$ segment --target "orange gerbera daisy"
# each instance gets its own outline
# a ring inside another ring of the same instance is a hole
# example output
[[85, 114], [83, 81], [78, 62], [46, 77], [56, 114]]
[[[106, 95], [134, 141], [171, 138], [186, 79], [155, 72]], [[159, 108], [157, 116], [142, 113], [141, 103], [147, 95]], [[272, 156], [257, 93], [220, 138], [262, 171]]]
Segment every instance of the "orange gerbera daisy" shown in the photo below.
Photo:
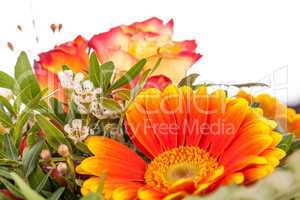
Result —
[[261, 178], [272, 172], [274, 168], [285, 155], [285, 152], [275, 147], [281, 140], [281, 134], [273, 131], [274, 125], [263, 118], [261, 110], [256, 108], [251, 108], [246, 100], [241, 98], [228, 98], [224, 90], [217, 90], [211, 94], [207, 93], [206, 87], [201, 87], [195, 91], [188, 87], [178, 88], [174, 85], [170, 85], [162, 91], [154, 88], [146, 89], [139, 94], [126, 113], [127, 123], [127, 129], [132, 141], [148, 159], [143, 159], [128, 147], [111, 139], [98, 136], [92, 136], [87, 139], [86, 144], [95, 156], [85, 159], [77, 168], [78, 173], [93, 176], [84, 182], [81, 190], [84, 195], [92, 191], [96, 191], [100, 174], [106, 171], [107, 175], [103, 192], [106, 199], [144, 199], [149, 200], [170, 199], [181, 199], [190, 194], [204, 194], [213, 190], [221, 185], [233, 183], [240, 184], [248, 184]]
[[277, 99], [277, 98], [265, 93], [255, 96], [253, 96], [246, 92], [242, 90], [237, 94], [237, 96], [245, 99], [250, 103], [248, 104], [258, 103], [258, 106], [263, 110], [264, 116], [272, 120], [276, 121], [281, 128], [286, 131], [294, 133], [297, 137], [300, 137], [300, 114], [297, 114], [295, 110], [291, 108], [288, 107]]

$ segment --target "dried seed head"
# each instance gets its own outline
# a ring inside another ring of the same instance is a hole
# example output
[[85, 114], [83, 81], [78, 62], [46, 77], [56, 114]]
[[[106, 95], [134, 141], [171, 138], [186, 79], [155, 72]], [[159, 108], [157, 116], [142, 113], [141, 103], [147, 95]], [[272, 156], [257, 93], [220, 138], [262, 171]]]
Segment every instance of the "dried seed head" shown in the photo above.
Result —
[[70, 155], [69, 150], [67, 145], [63, 144], [61, 144], [58, 148], [58, 153], [63, 157], [68, 157]]
[[7, 42], [7, 47], [12, 51], [14, 51], [14, 47], [12, 43], [11, 42]]
[[20, 31], [23, 31], [21, 25], [17, 25], [17, 29]]
[[51, 24], [50, 27], [50, 28], [54, 34], [55, 30], [56, 32], [57, 26], [55, 24]]
[[60, 23], [58, 26], [58, 31], [60, 32], [63, 27], [64, 26]]

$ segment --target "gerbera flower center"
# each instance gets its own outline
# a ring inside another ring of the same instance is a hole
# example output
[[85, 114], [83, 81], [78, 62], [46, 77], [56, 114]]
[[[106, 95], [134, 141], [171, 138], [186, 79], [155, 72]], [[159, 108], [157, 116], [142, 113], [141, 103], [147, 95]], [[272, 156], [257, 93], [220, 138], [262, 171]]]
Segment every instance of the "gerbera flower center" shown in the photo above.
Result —
[[147, 170], [145, 174], [145, 180], [147, 184], [161, 191], [167, 191], [175, 183], [180, 180], [187, 179], [192, 180], [196, 185], [200, 183], [214, 173], [220, 166], [218, 162], [214, 157], [210, 156], [208, 152], [198, 147], [186, 147], [182, 146], [182, 147], [175, 148], [165, 152], [156, 157], [148, 166]]

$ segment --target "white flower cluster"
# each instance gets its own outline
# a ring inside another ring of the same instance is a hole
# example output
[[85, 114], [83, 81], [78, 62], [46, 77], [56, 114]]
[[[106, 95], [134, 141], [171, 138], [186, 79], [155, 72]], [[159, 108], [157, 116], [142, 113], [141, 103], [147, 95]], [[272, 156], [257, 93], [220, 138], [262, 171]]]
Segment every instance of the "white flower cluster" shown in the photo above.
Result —
[[78, 73], [74, 74], [72, 70], [66, 70], [59, 72], [58, 75], [61, 85], [64, 89], [74, 89], [74, 87], [78, 84], [84, 79], [84, 74], [82, 73]]
[[117, 113], [108, 109], [103, 107], [99, 99], [102, 93], [102, 88], [95, 88], [93, 84], [90, 80], [84, 80], [84, 75], [81, 73], [74, 74], [71, 70], [66, 70], [59, 73], [59, 77], [62, 87], [73, 91], [72, 96], [73, 100], [77, 107], [78, 112], [83, 115], [91, 114], [97, 118], [100, 119], [113, 118], [117, 118]]
[[75, 143], [78, 142], [85, 140], [90, 134], [94, 134], [94, 131], [87, 126], [83, 125], [83, 121], [80, 119], [74, 119], [71, 123], [64, 126], [64, 129], [66, 133], [67, 133], [69, 138], [73, 140]]
[[98, 101], [98, 94], [99, 96], [102, 92], [102, 89], [100, 88], [94, 88], [92, 81], [86, 80], [78, 84], [74, 87], [73, 99], [75, 103], [77, 106], [78, 111], [82, 114], [87, 114], [91, 113], [90, 108], [92, 103]]
[[113, 119], [118, 117], [118, 113], [115, 112], [104, 107], [100, 102], [95, 101], [91, 103], [90, 107], [90, 111], [92, 114], [94, 116], [99, 119], [106, 119], [108, 118]]

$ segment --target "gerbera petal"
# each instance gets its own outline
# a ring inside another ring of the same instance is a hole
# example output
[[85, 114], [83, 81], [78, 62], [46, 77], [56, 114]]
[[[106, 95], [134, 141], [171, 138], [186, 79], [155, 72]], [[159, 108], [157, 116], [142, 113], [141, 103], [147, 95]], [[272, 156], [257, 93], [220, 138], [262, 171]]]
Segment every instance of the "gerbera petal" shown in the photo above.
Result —
[[182, 200], [187, 194], [187, 193], [183, 191], [178, 191], [180, 192], [172, 193], [163, 198], [163, 200]]
[[166, 87], [162, 94], [162, 97], [164, 104], [168, 110], [169, 113], [174, 113], [174, 114], [178, 129], [177, 132], [177, 145], [179, 146], [185, 144], [185, 139], [186, 129], [185, 125], [186, 121], [185, 122], [186, 116], [186, 103], [181, 90], [180, 90], [174, 85], [168, 85], [170, 86]]
[[115, 189], [112, 194], [112, 199], [115, 200], [132, 200], [137, 199], [137, 192], [142, 185], [143, 184], [135, 183], [132, 183], [121, 186]]
[[114, 140], [98, 136], [92, 136], [87, 139], [86, 143], [89, 148], [95, 155], [95, 157], [90, 157], [85, 159], [81, 163], [76, 169], [77, 172], [83, 174], [88, 174], [96, 176], [100, 176], [105, 171], [108, 175], [108, 179], [116, 179], [132, 181], [144, 181], [144, 174], [146, 169], [146, 165], [144, 161], [134, 152], [126, 146], [115, 141]]
[[201, 139], [202, 135], [204, 135], [206, 130], [205, 127], [207, 120], [208, 108], [209, 104], [207, 90], [205, 86], [201, 86], [193, 95], [193, 91], [184, 89], [186, 90], [184, 97], [185, 96], [187, 114], [186, 119], [187, 117], [187, 134], [185, 140], [186, 145], [191, 146], [197, 146], [199, 143]]
[[245, 183], [248, 184], [252, 182], [262, 178], [266, 176], [272, 172], [274, 168], [272, 166], [266, 165], [265, 166], [261, 166], [253, 168], [251, 168], [247, 170], [243, 171], [243, 173], [245, 177]]
[[[143, 104], [144, 100], [143, 92], [141, 92], [136, 99], [129, 107], [126, 113], [126, 118], [128, 125], [130, 128], [132, 132], [132, 137], [134, 137], [138, 142], [141, 145], [147, 150], [146, 154], [151, 154], [152, 158], [160, 154], [163, 150], [159, 140], [157, 138], [154, 132], [148, 119], [147, 114], [145, 108]], [[139, 149], [142, 150], [144, 149]]]
[[226, 109], [226, 94], [224, 90], [217, 90], [210, 95], [209, 96], [209, 103], [207, 123], [207, 130], [208, 134], [205, 134], [202, 138], [199, 144], [200, 148], [206, 149], [211, 146], [212, 143], [214, 143], [218, 142], [218, 139], [215, 139], [222, 135], [223, 130], [222, 128], [220, 129], [219, 127], [223, 121], [225, 109]]
[[[219, 157], [228, 146], [231, 142], [236, 136], [239, 129], [248, 111], [248, 104], [246, 100], [242, 99], [235, 99], [228, 103], [225, 111], [224, 120], [222, 123], [224, 124], [223, 131], [217, 138], [218, 138], [216, 142], [212, 143], [210, 150], [211, 154], [217, 157]], [[209, 122], [212, 123], [213, 121]]]
[[108, 157], [115, 158], [120, 160], [124, 160], [126, 162], [130, 162], [134, 163], [139, 166], [145, 166], [145, 163], [143, 159], [138, 156], [135, 152], [126, 146], [112, 139], [106, 138], [108, 137], [95, 136], [91, 136], [87, 138], [85, 142], [90, 151], [97, 157]]
[[168, 110], [167, 104], [164, 104], [164, 101], [161, 101], [161, 91], [155, 88], [150, 88], [152, 89], [147, 89], [144, 93], [144, 104], [147, 115], [148, 118], [154, 133], [160, 142], [161, 145], [164, 150], [168, 150], [177, 146], [177, 125], [176, 120], [173, 113], [169, 113]]
[[138, 190], [138, 199], [143, 200], [161, 200], [165, 195], [165, 194], [153, 189], [154, 188], [148, 187], [150, 186], [146, 186], [141, 188]]
[[245, 178], [243, 173], [239, 172], [235, 173], [234, 173], [228, 176], [223, 180], [222, 184], [239, 184], [243, 183]]
[[82, 186], [81, 189], [81, 193], [84, 195], [86, 195], [91, 192], [96, 192], [99, 185], [99, 177], [92, 177], [84, 181]]

